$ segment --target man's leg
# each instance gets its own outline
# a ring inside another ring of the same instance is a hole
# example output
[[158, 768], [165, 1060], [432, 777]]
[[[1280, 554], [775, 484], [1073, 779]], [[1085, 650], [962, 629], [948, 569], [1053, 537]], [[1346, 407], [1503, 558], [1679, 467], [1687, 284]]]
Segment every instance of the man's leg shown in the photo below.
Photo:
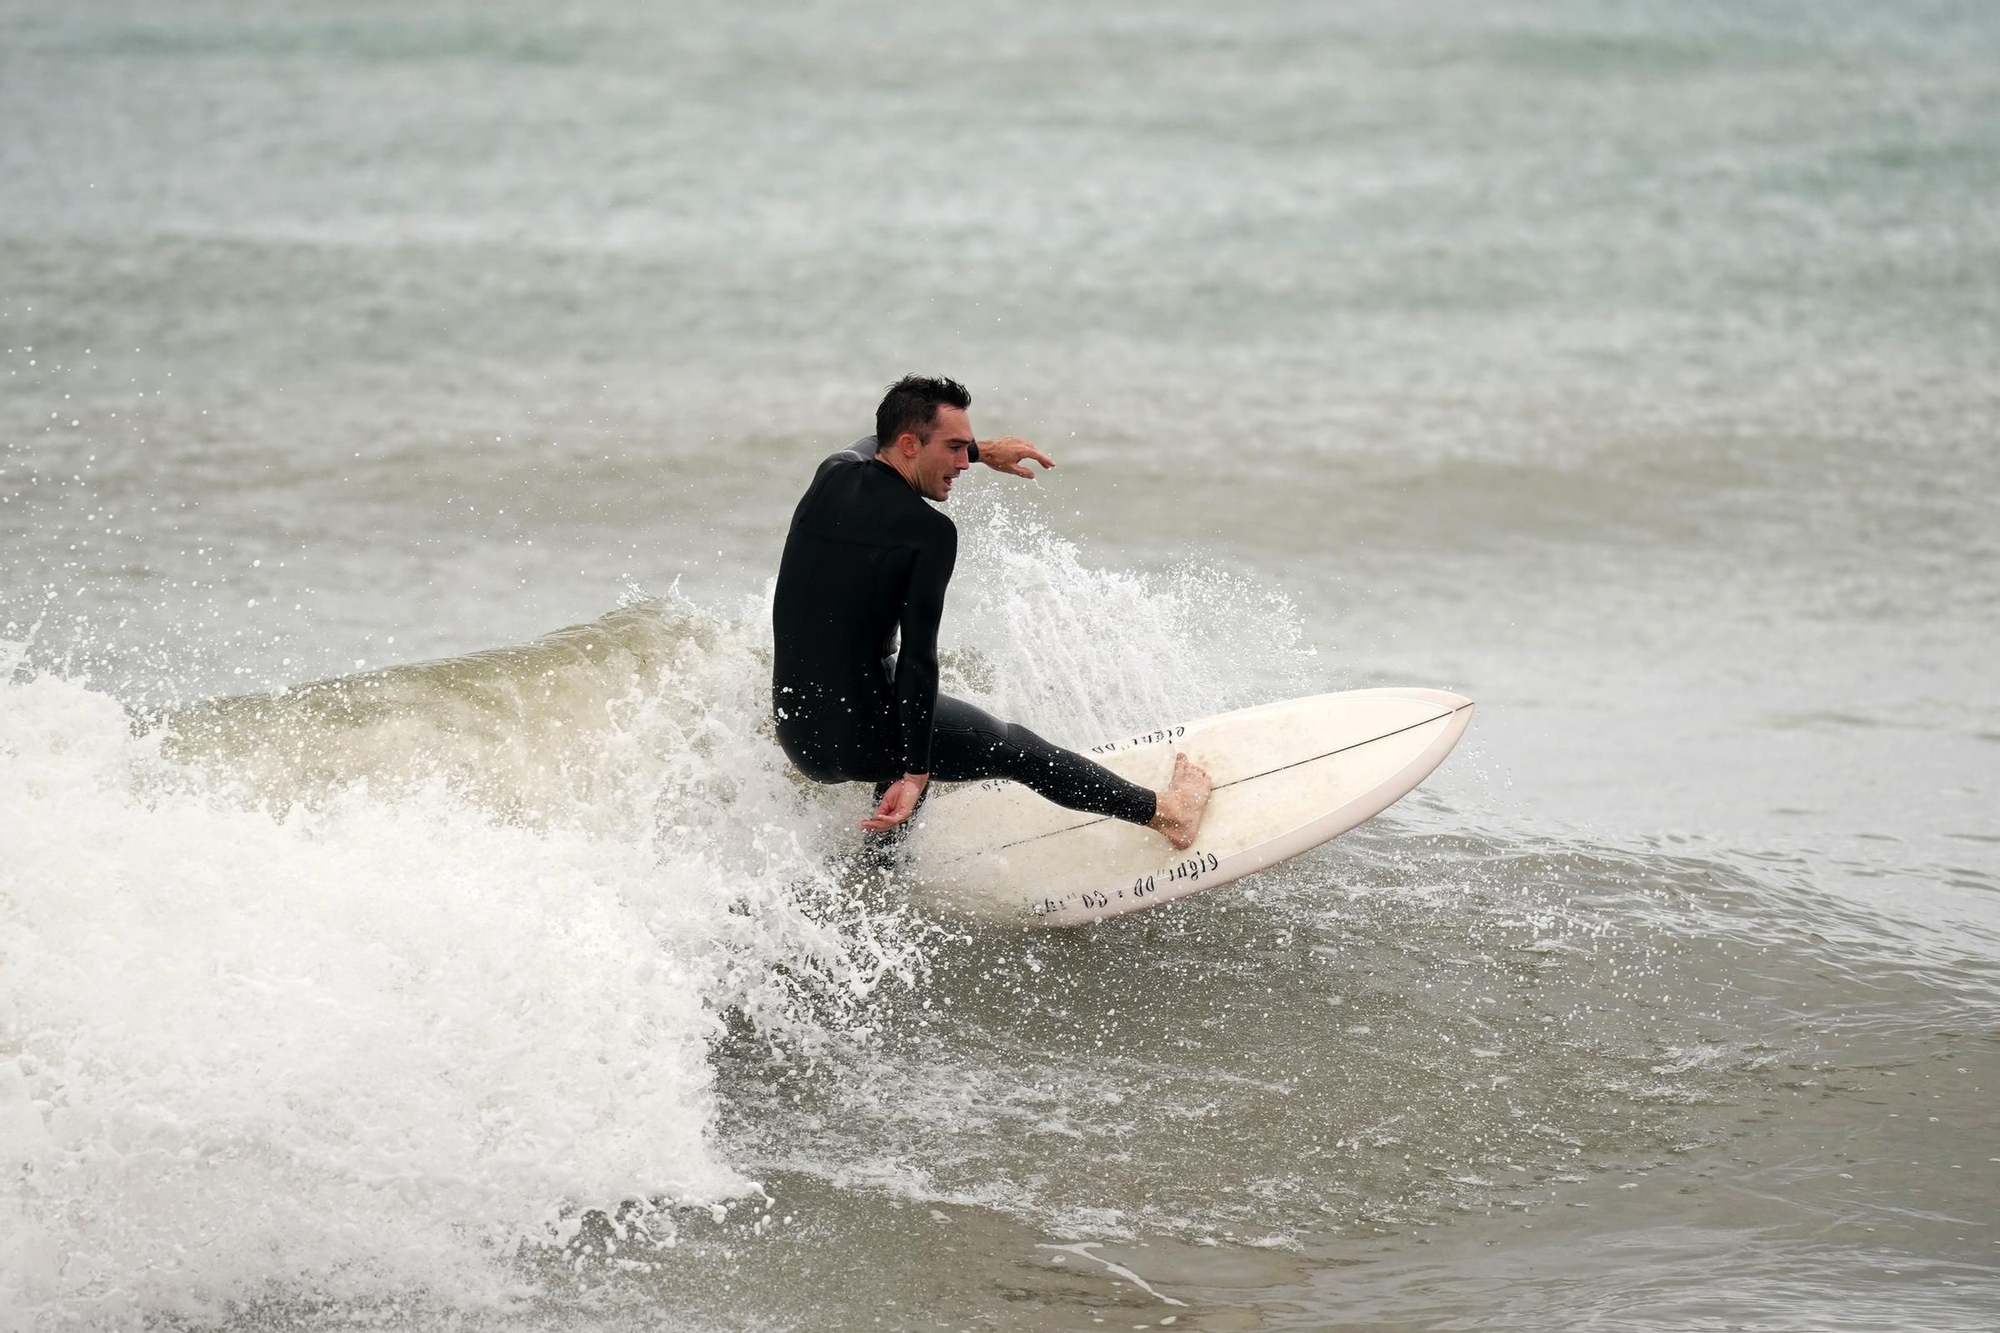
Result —
[[[1057, 805], [1153, 828], [1178, 849], [1192, 844], [1202, 821], [1211, 791], [1209, 776], [1184, 755], [1177, 755], [1171, 784], [1160, 794], [1129, 781], [1083, 755], [1058, 747], [1018, 724], [1005, 723], [965, 701], [941, 695], [936, 706], [932, 752], [932, 781], [957, 782], [1001, 778], [1018, 781]], [[867, 851], [887, 861], [915, 822], [913, 818], [885, 833], [866, 836]], [[878, 805], [893, 782], [881, 780], [874, 790]]]
[[1156, 792], [1128, 781], [1083, 755], [1056, 746], [1021, 725], [1003, 722], [967, 702], [939, 695], [933, 739], [933, 780], [956, 782], [1001, 777], [1019, 782], [1058, 805], [1142, 825], [1152, 824], [1158, 811]]

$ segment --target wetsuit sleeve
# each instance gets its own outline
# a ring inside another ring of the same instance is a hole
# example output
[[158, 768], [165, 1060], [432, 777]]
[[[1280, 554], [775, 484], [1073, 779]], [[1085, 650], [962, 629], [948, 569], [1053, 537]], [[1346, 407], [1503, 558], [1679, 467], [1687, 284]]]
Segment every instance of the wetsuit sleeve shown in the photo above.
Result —
[[938, 685], [937, 641], [947, 587], [955, 565], [956, 531], [949, 528], [939, 542], [919, 548], [911, 570], [900, 623], [900, 648], [894, 677], [904, 774], [928, 774], [931, 766], [931, 750]]

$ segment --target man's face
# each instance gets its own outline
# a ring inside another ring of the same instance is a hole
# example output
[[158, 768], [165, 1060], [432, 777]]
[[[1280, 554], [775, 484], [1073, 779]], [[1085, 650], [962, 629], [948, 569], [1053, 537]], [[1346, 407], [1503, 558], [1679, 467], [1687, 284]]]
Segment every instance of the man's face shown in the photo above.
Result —
[[968, 453], [974, 439], [967, 411], [949, 406], [940, 406], [933, 424], [929, 440], [917, 448], [914, 482], [919, 493], [929, 500], [941, 502], [947, 500], [953, 481], [970, 467]]

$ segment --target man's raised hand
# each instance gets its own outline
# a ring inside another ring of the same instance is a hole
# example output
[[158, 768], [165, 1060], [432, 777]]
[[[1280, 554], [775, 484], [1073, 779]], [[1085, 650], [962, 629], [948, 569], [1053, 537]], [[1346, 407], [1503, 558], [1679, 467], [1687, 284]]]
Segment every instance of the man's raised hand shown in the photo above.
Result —
[[999, 471], [1020, 477], [1034, 479], [1036, 475], [1022, 465], [1025, 460], [1033, 460], [1045, 469], [1056, 467], [1055, 461], [1030, 442], [1018, 437], [1007, 436], [979, 441], [978, 448], [980, 462]]

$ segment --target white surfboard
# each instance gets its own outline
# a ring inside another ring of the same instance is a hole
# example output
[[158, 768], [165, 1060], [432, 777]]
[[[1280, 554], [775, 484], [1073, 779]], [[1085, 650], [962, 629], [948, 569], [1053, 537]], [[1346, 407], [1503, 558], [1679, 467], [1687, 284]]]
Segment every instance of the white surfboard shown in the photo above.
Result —
[[1417, 786], [1451, 750], [1469, 723], [1474, 701], [1450, 692], [1414, 688], [1382, 688], [1333, 693], [1269, 704], [1184, 723], [1167, 725], [1092, 748], [1090, 756], [1128, 779], [1156, 789], [1165, 787], [1176, 752], [1184, 752], [1209, 772], [1215, 789], [1198, 838], [1185, 852], [1177, 852], [1156, 832], [1106, 817], [1064, 809], [1013, 782], [996, 780], [970, 785], [930, 801], [907, 845], [919, 893], [938, 907], [987, 921], [1043, 927], [1077, 925], [1152, 907], [1228, 883], [1309, 850], [1378, 814]]

